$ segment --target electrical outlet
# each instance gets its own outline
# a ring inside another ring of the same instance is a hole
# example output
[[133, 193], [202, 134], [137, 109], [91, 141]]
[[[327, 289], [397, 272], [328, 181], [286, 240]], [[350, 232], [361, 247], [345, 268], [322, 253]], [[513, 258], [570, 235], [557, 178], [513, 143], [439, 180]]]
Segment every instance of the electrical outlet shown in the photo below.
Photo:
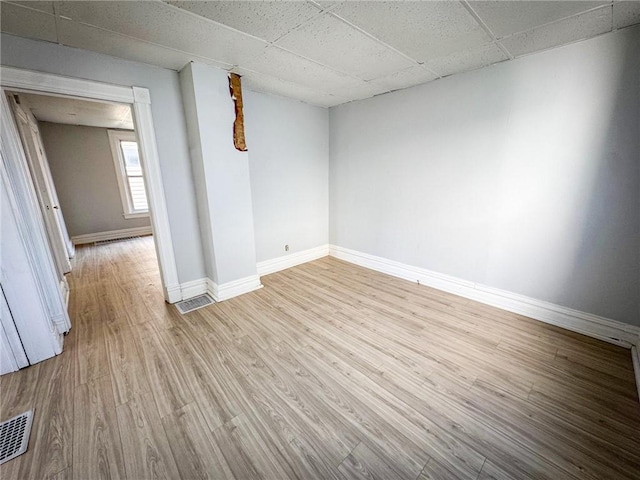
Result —
[[284, 249], [285, 251], [289, 251], [289, 245], [285, 245]]

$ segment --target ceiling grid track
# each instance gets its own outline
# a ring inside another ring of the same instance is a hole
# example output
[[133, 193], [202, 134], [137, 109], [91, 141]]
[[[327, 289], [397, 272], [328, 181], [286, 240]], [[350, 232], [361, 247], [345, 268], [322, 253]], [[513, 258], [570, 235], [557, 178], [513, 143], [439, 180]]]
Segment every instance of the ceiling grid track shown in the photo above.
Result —
[[506, 55], [508, 59], [512, 60], [515, 58], [508, 50], [499, 40], [497, 37], [481, 18], [473, 9], [467, 0], [461, 0], [460, 2], [463, 6], [470, 14], [479, 25], [489, 36], [494, 44]]
[[491, 2], [475, 3], [471, 0], [451, 2], [385, 2], [364, 4], [307, 0], [303, 2], [189, 2], [172, 4], [161, 0], [146, 2], [96, 2], [93, 9], [90, 2], [38, 2], [32, 4], [3, 0], [3, 31], [10, 34], [87, 50], [178, 71], [191, 60], [230, 71], [242, 72], [250, 89], [287, 96], [313, 104], [327, 107], [353, 100], [363, 99], [570, 44], [640, 24], [640, 2], [605, 1], [601, 3], [524, 1], [516, 6], [511, 2]]

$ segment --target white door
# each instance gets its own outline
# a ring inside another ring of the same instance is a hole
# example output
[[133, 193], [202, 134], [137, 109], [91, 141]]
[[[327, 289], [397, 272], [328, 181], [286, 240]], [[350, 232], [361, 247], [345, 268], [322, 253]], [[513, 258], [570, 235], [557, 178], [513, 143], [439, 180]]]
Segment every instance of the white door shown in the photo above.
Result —
[[[18, 205], [14, 193], [15, 184], [10, 181], [6, 167], [7, 163], [1, 148], [0, 177], [0, 287], [2, 291], [2, 301], [7, 303], [1, 307], [0, 322], [4, 336], [1, 341], [3, 345], [2, 359], [14, 369], [38, 362], [62, 352], [61, 333], [49, 312], [38, 277], [44, 273], [55, 275], [52, 262], [48, 259], [49, 268], [37, 262], [29, 248], [28, 242], [33, 238], [25, 235], [25, 225], [32, 235], [29, 225], [19, 219], [21, 205]], [[42, 227], [40, 234], [43, 241], [45, 232]], [[15, 362], [10, 361], [10, 351]], [[3, 141], [7, 138], [3, 134]]]
[[32, 115], [29, 118], [32, 131], [34, 135], [34, 141], [37, 142], [37, 149], [39, 158], [44, 176], [46, 182], [54, 204], [54, 213], [57, 220], [58, 227], [63, 238], [69, 258], [75, 257], [75, 247], [70, 238], [64, 219], [63, 213], [61, 208], [59, 208], [60, 204], [48, 161], [37, 122]]
[[26, 355], [5, 296], [3, 291], [0, 285], [0, 375], [18, 370], [29, 365], [29, 363]]
[[40, 142], [31, 124], [36, 122], [30, 119], [30, 113], [17, 104], [11, 95], [9, 99], [15, 114], [15, 119], [24, 148], [30, 172], [34, 183], [40, 206], [45, 222], [48, 237], [59, 274], [59, 281], [64, 282], [64, 274], [71, 272], [71, 265], [69, 261], [69, 255], [57, 212], [60, 206], [56, 202], [57, 197], [54, 193], [53, 183], [49, 184], [46, 173], [50, 170], [42, 165], [47, 161], [41, 154]]

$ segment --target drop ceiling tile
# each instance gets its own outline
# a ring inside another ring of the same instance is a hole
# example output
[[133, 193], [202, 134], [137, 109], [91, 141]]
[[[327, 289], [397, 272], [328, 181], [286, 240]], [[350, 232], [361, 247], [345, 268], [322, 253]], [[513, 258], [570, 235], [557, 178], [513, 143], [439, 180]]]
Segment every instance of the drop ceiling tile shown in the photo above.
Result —
[[258, 56], [266, 47], [267, 43], [226, 27], [157, 1], [145, 2], [107, 1], [109, 2], [61, 2], [57, 7], [59, 14], [73, 20], [127, 35], [131, 37], [161, 45], [226, 64], [238, 64]]
[[167, 3], [255, 36], [271, 42], [279, 38], [291, 30], [319, 13], [319, 9], [311, 4], [304, 2], [290, 2], [268, 1], [261, 2], [251, 1], [246, 2], [230, 1], [168, 1]]
[[389, 92], [391, 89], [387, 86], [383, 84], [375, 82], [363, 82], [360, 84], [352, 87], [344, 88], [329, 92], [335, 95], [347, 99], [344, 101], [351, 101], [365, 99], [381, 94]]
[[313, 0], [309, 3], [315, 4], [321, 9], [326, 10], [331, 8], [342, 2], [336, 1], [331, 1]]
[[525, 31], [590, 9], [610, 2], [598, 1], [473, 1], [468, 3], [495, 35], [499, 37]]
[[327, 107], [344, 103], [348, 100], [337, 96], [302, 87], [293, 83], [285, 81], [280, 79], [239, 68], [232, 70], [242, 76], [242, 82], [243, 88], [258, 92], [275, 94], [295, 99], [318, 106]]
[[360, 78], [367, 80], [408, 67], [415, 63], [396, 52], [386, 47], [338, 19], [328, 14], [325, 14], [316, 18], [277, 42], [279, 46], [340, 71], [347, 72]]
[[245, 63], [241, 67], [251, 70], [320, 91], [326, 91], [350, 87], [362, 83], [359, 79], [347, 76], [288, 52], [275, 47], [270, 47], [261, 55], [253, 61]]
[[190, 54], [169, 49], [162, 46], [141, 41], [133, 38], [94, 27], [70, 21], [60, 17], [58, 26], [59, 32], [59, 42], [63, 44], [125, 59], [159, 66], [170, 69], [179, 70], [190, 61], [201, 61], [228, 70], [232, 65], [216, 62]]
[[451, 75], [453, 74], [472, 70], [506, 60], [508, 57], [495, 44], [488, 44], [479, 47], [454, 53], [443, 57], [432, 59], [425, 63], [425, 66], [443, 76]]
[[[33, 9], [39, 10], [46, 13], [54, 14], [53, 1], [10, 1], [6, 3], [12, 3], [18, 5], [27, 7]], [[5, 3], [4, 1], [0, 3]]]
[[617, 29], [626, 27], [640, 23], [640, 1], [622, 1], [613, 3], [613, 28]]
[[501, 42], [512, 55], [518, 56], [588, 38], [611, 30], [612, 18], [612, 10], [609, 6], [600, 9], [546, 25], [524, 33], [505, 38]]
[[51, 15], [45, 13], [41, 11], [24, 8], [20, 6], [2, 2], [0, 5], [0, 28], [2, 32], [24, 37], [53, 42], [57, 41], [55, 18]]
[[486, 43], [491, 40], [469, 12], [458, 2], [404, 2], [386, 1], [376, 2], [343, 2], [331, 12], [352, 23], [419, 62], [423, 62], [434, 57], [438, 57], [467, 48]]
[[378, 78], [374, 80], [375, 83], [379, 83], [385, 86], [390, 90], [394, 90], [411, 87], [412, 86], [428, 82], [438, 78], [438, 76], [424, 67], [422, 66], [414, 66], [404, 70], [399, 71], [387, 76]]

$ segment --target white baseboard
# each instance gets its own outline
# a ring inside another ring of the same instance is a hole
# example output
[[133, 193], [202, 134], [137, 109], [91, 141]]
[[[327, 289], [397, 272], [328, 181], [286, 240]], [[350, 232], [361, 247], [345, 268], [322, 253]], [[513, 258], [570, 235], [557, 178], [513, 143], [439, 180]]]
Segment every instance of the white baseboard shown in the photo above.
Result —
[[636, 346], [632, 346], [631, 351], [634, 370], [637, 389], [638, 391], [638, 397], [640, 400], [640, 337], [639, 335]]
[[195, 297], [199, 295], [207, 293], [208, 289], [208, 279], [205, 278], [200, 279], [166, 287], [166, 294], [165, 296], [171, 304], [175, 303]]
[[290, 254], [261, 262], [257, 263], [257, 271], [259, 276], [267, 275], [273, 273], [298, 265], [324, 257], [329, 255], [329, 245], [327, 244], [321, 246]]
[[[50, 318], [54, 326], [53, 333], [55, 335], [61, 335], [69, 330], [68, 324], [67, 322], [67, 318], [63, 312], [62, 314], [54, 315]], [[57, 337], [56, 338], [58, 341]]]
[[261, 283], [258, 275], [254, 275], [219, 285], [207, 278], [208, 287], [207, 291], [212, 298], [217, 302], [223, 301], [258, 289], [264, 287]]
[[164, 287], [164, 297], [168, 303], [173, 304], [183, 300], [182, 295], [182, 289], [180, 283], [175, 285], [167, 286]]
[[208, 278], [204, 278], [186, 282], [166, 288], [166, 293], [165, 297], [169, 299], [169, 303], [175, 303], [195, 297], [204, 294], [208, 294], [217, 302], [229, 299], [239, 295], [253, 291], [263, 287], [258, 276], [256, 275], [219, 285]]
[[181, 289], [182, 296], [182, 300], [186, 300], [203, 294], [207, 293], [208, 289], [208, 278], [203, 278], [197, 280], [183, 283], [180, 285]]
[[152, 229], [150, 225], [145, 227], [138, 227], [116, 230], [100, 232], [75, 236], [74, 235], [71, 239], [74, 245], [78, 245], [92, 243], [99, 241], [113, 240], [121, 238], [136, 236], [140, 236], [152, 234]]
[[482, 285], [372, 255], [336, 246], [330, 244], [330, 255], [340, 259], [384, 273], [435, 288], [535, 319], [628, 348], [639, 343], [640, 327], [635, 326], [528, 297], [503, 290]]
[[58, 355], [62, 353], [64, 345], [64, 335], [61, 333], [53, 332], [54, 338], [54, 349], [55, 355]]

